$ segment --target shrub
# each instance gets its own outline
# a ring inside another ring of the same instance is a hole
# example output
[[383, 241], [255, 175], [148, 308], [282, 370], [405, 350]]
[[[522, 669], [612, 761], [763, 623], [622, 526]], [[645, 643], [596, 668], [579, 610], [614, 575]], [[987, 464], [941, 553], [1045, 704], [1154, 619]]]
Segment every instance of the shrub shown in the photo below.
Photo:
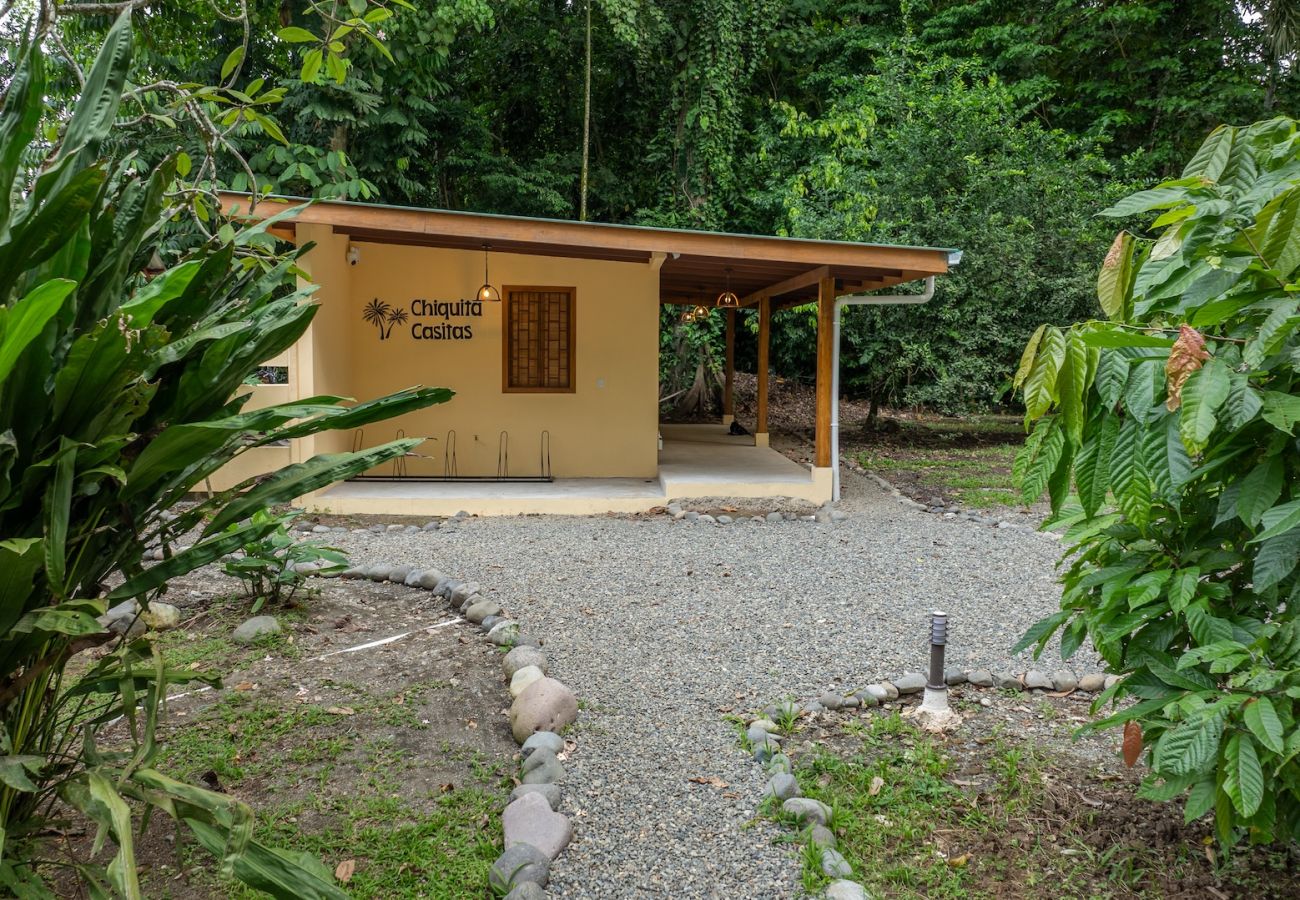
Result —
[[[420, 388], [349, 408], [329, 396], [245, 412], [240, 387], [260, 363], [295, 343], [316, 312], [297, 283], [296, 256], [277, 257], [263, 225], [238, 232], [228, 224], [174, 267], [150, 279], [141, 273], [156, 252], [158, 231], [180, 213], [168, 194], [176, 164], [169, 159], [142, 178], [99, 154], [117, 111], [132, 48], [129, 10], [113, 26], [70, 117], [43, 123], [45, 68], [40, 46], [21, 47], [0, 115], [0, 621], [0, 885], [19, 896], [43, 896], [46, 866], [67, 867], [63, 852], [52, 858], [41, 840], [52, 805], [60, 800], [96, 823], [95, 851], [113, 841], [112, 861], [105, 867], [72, 861], [93, 896], [139, 897], [132, 821], [143, 811], [162, 811], [186, 826], [221, 863], [222, 872], [282, 897], [345, 897], [317, 861], [253, 842], [251, 810], [235, 798], [174, 780], [155, 770], [154, 724], [169, 685], [213, 676], [169, 670], [147, 641], [118, 641], [95, 620], [109, 605], [135, 597], [145, 606], [175, 578], [274, 531], [276, 523], [254, 514], [397, 456], [418, 442], [401, 441], [358, 453], [318, 456], [181, 509], [178, 502], [215, 470], [251, 448], [332, 428], [348, 428], [446, 400], [450, 391]], [[127, 720], [128, 746], [107, 751], [95, 744], [97, 726], [119, 717]], [[194, 545], [144, 569], [142, 551], [194, 530]], [[75, 653], [100, 644], [108, 651], [77, 676], [66, 669]]]
[[1095, 727], [1124, 725], [1126, 760], [1144, 753], [1151, 769], [1143, 793], [1160, 801], [1183, 797], [1188, 822], [1211, 812], [1224, 850], [1244, 835], [1257, 842], [1295, 839], [1300, 828], [1300, 570], [1300, 455], [1294, 429], [1300, 418], [1300, 226], [1300, 139], [1294, 119], [1279, 118], [1245, 127], [1221, 127], [1208, 138], [1179, 178], [1130, 196], [1104, 212], [1114, 218], [1158, 213], [1151, 238], [1120, 231], [1103, 263], [1096, 284], [1106, 320], [1038, 330], [1027, 347], [1015, 382], [1023, 391], [1028, 420], [1036, 423], [1015, 468], [1026, 500], [1047, 489], [1060, 522], [1068, 525], [1062, 609], [1029, 630], [1020, 645], [1042, 648], [1058, 632], [1063, 656], [1070, 656], [1087, 637], [1121, 680], [1098, 701], [1135, 700]]
[[347, 566], [347, 558], [340, 551], [313, 540], [296, 540], [285, 527], [297, 517], [298, 513], [277, 514], [260, 510], [252, 516], [253, 522], [271, 522], [274, 529], [245, 544], [242, 550], [223, 562], [223, 572], [243, 582], [246, 596], [253, 600], [252, 612], [256, 613], [265, 605], [276, 607], [291, 604], [311, 573], [340, 572]]

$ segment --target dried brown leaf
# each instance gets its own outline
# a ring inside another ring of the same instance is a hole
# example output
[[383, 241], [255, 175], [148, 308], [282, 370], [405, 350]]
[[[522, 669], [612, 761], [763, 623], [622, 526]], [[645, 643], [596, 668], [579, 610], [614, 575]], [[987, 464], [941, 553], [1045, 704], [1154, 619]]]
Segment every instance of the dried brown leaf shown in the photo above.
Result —
[[868, 792], [869, 796], [877, 796], [880, 792], [884, 785], [883, 777], [877, 776], [872, 778]]
[[347, 859], [339, 863], [335, 870], [334, 875], [338, 881], [345, 884], [349, 882], [353, 876], [356, 866], [355, 860], [351, 859]]
[[1181, 404], [1181, 395], [1184, 384], [1193, 373], [1201, 368], [1210, 355], [1205, 348], [1205, 339], [1199, 331], [1183, 323], [1180, 327], [1180, 334], [1172, 348], [1166, 365], [1167, 391], [1166, 407], [1171, 412], [1176, 411]]

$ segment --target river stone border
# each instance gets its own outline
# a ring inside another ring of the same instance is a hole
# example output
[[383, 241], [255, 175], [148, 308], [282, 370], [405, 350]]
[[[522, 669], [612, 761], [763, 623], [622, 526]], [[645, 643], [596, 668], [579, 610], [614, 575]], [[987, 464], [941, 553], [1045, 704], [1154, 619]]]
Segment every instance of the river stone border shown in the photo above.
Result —
[[[296, 571], [312, 576], [381, 582], [425, 590], [447, 600], [452, 609], [477, 626], [490, 642], [506, 651], [502, 659], [503, 674], [512, 698], [509, 714], [512, 736], [521, 746], [519, 784], [512, 792], [502, 814], [504, 850], [489, 869], [489, 889], [507, 900], [544, 900], [551, 865], [572, 839], [573, 827], [569, 817], [558, 811], [562, 794], [563, 762], [575, 746], [557, 733], [577, 721], [578, 701], [569, 687], [547, 675], [548, 663], [540, 640], [522, 631], [518, 623], [507, 617], [498, 602], [483, 595], [477, 582], [463, 582], [436, 569], [379, 563], [321, 572], [322, 564], [308, 563], [297, 566]], [[441, 530], [451, 518], [436, 528], [415, 528], [419, 531]], [[315, 527], [305, 530], [319, 534]]]
[[1012, 529], [1040, 534], [1049, 539], [1059, 540], [1059, 535], [1049, 531], [1040, 531], [1031, 524], [1015, 522], [1003, 517], [985, 515], [975, 510], [962, 508], [954, 504], [923, 503], [909, 496], [888, 480], [852, 461], [844, 460], [844, 464], [849, 466], [855, 471], [869, 479], [903, 506], [936, 515], [945, 519], [963, 518], [976, 524], [1003, 529]]
[[[837, 840], [830, 824], [831, 809], [822, 802], [802, 797], [790, 758], [782, 751], [779, 719], [795, 719], [807, 713], [874, 707], [905, 698], [921, 695], [928, 679], [919, 672], [908, 672], [890, 680], [884, 679], [845, 694], [831, 690], [803, 703], [790, 699], [768, 705], [745, 719], [747, 740], [752, 761], [763, 766], [769, 778], [763, 790], [763, 798], [772, 797], [786, 815], [794, 817], [802, 842], [817, 847], [823, 873], [833, 879], [821, 896], [826, 900], [870, 900], [864, 885], [850, 879], [852, 868], [836, 848]], [[964, 670], [953, 667], [944, 673], [947, 686], [967, 684], [981, 689], [994, 687], [1005, 690], [1097, 693], [1117, 685], [1119, 676], [1094, 672], [1079, 676], [1064, 668], [1050, 674], [1035, 669], [1019, 674], [978, 669]], [[981, 698], [981, 706], [992, 705], [987, 698]]]

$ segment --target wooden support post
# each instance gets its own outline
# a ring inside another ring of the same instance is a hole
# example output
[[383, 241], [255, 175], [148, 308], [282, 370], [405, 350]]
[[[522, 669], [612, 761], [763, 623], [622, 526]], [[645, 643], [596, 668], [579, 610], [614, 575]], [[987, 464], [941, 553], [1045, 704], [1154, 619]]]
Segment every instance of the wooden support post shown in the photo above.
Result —
[[832, 464], [831, 435], [832, 377], [833, 323], [836, 292], [835, 278], [829, 277], [819, 281], [817, 345], [816, 390], [815, 466], [819, 468], [829, 468]]
[[771, 316], [771, 299], [763, 296], [759, 303], [759, 317], [757, 379], [757, 405], [755, 431], [755, 442], [757, 446], [768, 446], [769, 351]]
[[735, 416], [734, 401], [735, 346], [736, 330], [736, 310], [728, 308], [726, 312], [725, 361], [725, 375], [723, 405], [723, 426], [730, 426], [734, 421]]

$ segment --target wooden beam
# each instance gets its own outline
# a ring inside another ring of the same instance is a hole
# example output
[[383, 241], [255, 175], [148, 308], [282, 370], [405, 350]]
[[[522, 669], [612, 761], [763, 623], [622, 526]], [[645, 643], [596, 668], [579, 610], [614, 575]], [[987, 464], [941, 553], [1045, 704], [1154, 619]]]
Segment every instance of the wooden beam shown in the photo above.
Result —
[[741, 306], [752, 306], [764, 297], [774, 297], [818, 283], [831, 275], [830, 267], [823, 265], [789, 278], [742, 298]]
[[[949, 254], [947, 250], [680, 230], [397, 207], [337, 201], [318, 201], [298, 211], [291, 221], [297, 224], [323, 224], [372, 235], [371, 240], [429, 239], [436, 240], [453, 237], [468, 244], [510, 242], [583, 250], [615, 250], [641, 252], [647, 261], [651, 252], [756, 261], [802, 263], [811, 266], [838, 266], [916, 270], [934, 274], [947, 273]], [[224, 211], [236, 217], [256, 220], [280, 213], [303, 201], [284, 198], [263, 198], [249, 214], [250, 196], [224, 191], [219, 195]], [[512, 246], [509, 252], [530, 252]]]
[[726, 309], [725, 361], [725, 372], [723, 406], [724, 424], [730, 424], [734, 419], [734, 385], [735, 363], [736, 309]]
[[763, 435], [762, 443], [765, 443], [768, 429], [769, 353], [771, 314], [771, 301], [767, 298], [762, 298], [759, 303], [759, 317], [757, 379], [757, 404], [755, 430], [756, 435]]
[[816, 384], [815, 464], [819, 469], [832, 466], [830, 441], [832, 361], [833, 339], [833, 321], [836, 292], [834, 278], [825, 278], [819, 283], [818, 310]]

